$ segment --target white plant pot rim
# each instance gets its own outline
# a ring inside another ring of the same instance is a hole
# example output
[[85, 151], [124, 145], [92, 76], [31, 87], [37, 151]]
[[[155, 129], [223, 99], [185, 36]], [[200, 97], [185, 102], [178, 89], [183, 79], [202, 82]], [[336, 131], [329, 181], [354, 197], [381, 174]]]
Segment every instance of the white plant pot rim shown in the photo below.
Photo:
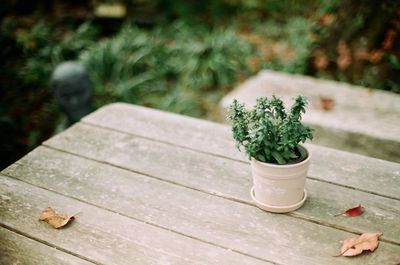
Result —
[[260, 208], [269, 212], [278, 213], [285, 213], [293, 211], [298, 209], [303, 205], [307, 198], [307, 192], [305, 188], [304, 190], [303, 196], [302, 200], [292, 205], [283, 206], [279, 206], [269, 205], [261, 202], [256, 199], [254, 191], [254, 185], [251, 189], [251, 197], [256, 204], [256, 206]]
[[265, 165], [269, 167], [276, 168], [290, 168], [297, 167], [306, 163], [311, 159], [311, 153], [304, 145], [300, 144], [299, 144], [302, 148], [306, 150], [307, 154], [307, 158], [298, 163], [288, 164], [281, 165], [273, 163], [263, 162], [262, 162], [258, 160], [253, 157], [251, 157], [251, 159], [253, 162], [261, 165]]

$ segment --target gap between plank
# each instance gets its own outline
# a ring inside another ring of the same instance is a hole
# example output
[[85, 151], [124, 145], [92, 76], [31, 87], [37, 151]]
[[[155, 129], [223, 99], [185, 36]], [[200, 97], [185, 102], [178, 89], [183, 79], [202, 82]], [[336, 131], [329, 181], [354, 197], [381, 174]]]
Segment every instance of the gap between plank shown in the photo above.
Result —
[[[120, 166], [112, 164], [108, 162], [94, 159], [50, 146], [42, 145], [43, 147], [54, 150], [60, 152], [65, 153], [88, 160], [97, 162], [101, 164], [118, 168], [125, 171], [131, 172], [167, 183], [199, 192], [209, 195], [215, 196], [220, 198], [254, 207], [256, 207], [254, 203], [239, 199], [231, 197], [215, 192], [210, 192], [181, 184], [177, 182], [156, 177], [152, 175]], [[328, 223], [323, 221], [319, 221], [297, 213], [295, 212], [291, 212], [285, 214], [285, 215], [322, 226], [332, 228], [346, 232], [354, 234], [361, 235], [362, 232], [353, 229], [338, 225]], [[98, 205], [83, 201], [78, 198], [73, 197], [39, 186], [37, 187], [65, 196], [72, 198], [77, 200], [112, 212], [117, 213], [136, 220], [140, 221], [144, 223], [149, 224], [148, 222], [132, 217], [127, 216], [118, 212]], [[400, 246], [400, 243], [387, 239], [382, 238], [380, 241]], [[165, 229], [180, 234], [182, 233], [173, 230], [169, 230], [169, 228], [164, 228]], [[17, 179], [18, 180], [34, 186], [36, 185]], [[154, 224], [154, 226], [162, 228], [164, 227]], [[16, 178], [6, 175], [8, 177], [16, 179]], [[207, 243], [209, 242], [198, 239], [199, 240]], [[181, 234], [190, 237], [190, 235]], [[225, 249], [227, 248], [220, 246]], [[1, 174], [5, 175], [4, 173]]]
[[97, 265], [106, 265], [81, 255], [73, 252], [61, 247], [55, 245], [51, 243], [36, 237], [30, 235], [17, 229], [11, 227], [1, 222], [0, 221], [0, 226], [12, 232], [25, 237], [42, 244], [55, 249], [61, 252], [63, 252], [70, 255]]
[[[152, 222], [145, 221], [140, 219], [117, 211], [91, 202], [85, 201], [79, 198], [72, 196], [64, 194], [63, 193], [30, 183], [12, 176], [6, 175], [8, 174], [1, 173], [1, 175], [14, 180], [15, 181], [19, 181], [28, 185], [36, 187], [58, 195], [72, 199], [91, 206], [96, 207], [108, 212], [122, 216], [126, 218], [131, 219], [143, 224], [150, 225], [157, 228], [168, 231], [172, 233], [180, 235], [207, 244], [229, 251], [230, 251], [252, 258], [275, 265], [285, 265], [278, 263], [262, 258], [251, 255], [241, 251], [229, 248], [216, 244], [216, 243], [192, 236], [157, 224]], [[97, 263], [91, 260], [63, 248], [58, 248], [57, 246], [45, 241], [32, 236], [26, 233], [13, 228], [0, 222], [0, 226], [1, 226], [14, 232], [49, 246], [62, 250], [67, 253], [75, 256], [89, 261], [97, 265], [104, 265], [101, 263]]]
[[[166, 141], [140, 135], [112, 128], [107, 127], [86, 121], [81, 121], [79, 122], [92, 127], [97, 127], [103, 129], [112, 131], [140, 138], [157, 142], [176, 147], [209, 155], [233, 161], [238, 162], [249, 165], [249, 162], [234, 158], [226, 156], [205, 151], [181, 145], [173, 144]], [[355, 187], [326, 180], [310, 176], [306, 177], [313, 180], [330, 184], [363, 192], [398, 201], [400, 201], [400, 198], [395, 197], [383, 194], [368, 190]], [[48, 147], [52, 147], [46, 144], [42, 144]]]

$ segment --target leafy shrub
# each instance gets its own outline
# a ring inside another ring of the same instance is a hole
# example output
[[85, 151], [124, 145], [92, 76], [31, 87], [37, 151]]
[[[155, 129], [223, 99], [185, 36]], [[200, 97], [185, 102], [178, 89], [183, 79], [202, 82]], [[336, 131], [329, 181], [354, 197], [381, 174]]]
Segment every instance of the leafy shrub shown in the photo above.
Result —
[[175, 42], [169, 47], [173, 55], [171, 63], [174, 63], [176, 71], [181, 75], [181, 80], [185, 85], [189, 85], [196, 89], [201, 89], [221, 87], [225, 87], [232, 84], [237, 78], [238, 73], [247, 68], [244, 60], [251, 52], [251, 47], [237, 36], [233, 28], [216, 28], [210, 31], [203, 27], [191, 28], [187, 25], [182, 23], [175, 24], [176, 32], [177, 33], [173, 35]]
[[280, 98], [274, 96], [270, 99], [264, 97], [258, 98], [256, 104], [252, 110], [247, 111], [244, 105], [235, 100], [231, 103], [229, 118], [232, 122], [232, 128], [233, 136], [237, 143], [239, 149], [243, 146], [249, 158], [254, 158], [262, 162], [285, 164], [305, 159], [306, 153], [304, 149], [298, 145], [300, 142], [304, 142], [308, 139], [312, 139], [312, 129], [306, 126], [301, 123], [301, 114], [305, 112], [307, 101], [306, 97], [298, 96], [295, 101], [288, 114], [285, 110], [284, 104]]
[[268, 48], [273, 50], [274, 46], [287, 47], [281, 51], [278, 50], [276, 55], [264, 61], [263, 68], [264, 68], [291, 73], [302, 74], [306, 74], [311, 49], [315, 41], [310, 35], [310, 33], [314, 25], [313, 21], [300, 17], [294, 17], [282, 25], [282, 23], [270, 22], [264, 24], [264, 28], [258, 29], [260, 34], [267, 36], [273, 39], [274, 41]]
[[47, 22], [43, 21], [36, 24], [30, 31], [24, 30], [18, 31], [16, 36], [17, 44], [21, 49], [24, 55], [27, 59], [19, 74], [20, 79], [31, 86], [35, 87], [46, 87], [51, 73], [55, 66], [63, 61], [75, 59], [79, 53], [92, 44], [98, 35], [98, 29], [87, 22], [82, 24], [73, 31], [62, 32], [55, 29]]
[[70, 25], [63, 25], [62, 29], [42, 20], [31, 26], [32, 20], [25, 21], [10, 17], [2, 23], [2, 30], [0, 40], [5, 48], [0, 53], [3, 63], [0, 67], [1, 76], [0, 81], [1, 92], [0, 103], [0, 128], [1, 134], [0, 149], [5, 151], [0, 154], [0, 169], [14, 161], [52, 135], [57, 125], [58, 114], [57, 107], [53, 102], [51, 93], [48, 87], [49, 78], [54, 67], [60, 62], [74, 59], [84, 49], [92, 44], [97, 35], [97, 28], [88, 23], [84, 23], [75, 29]]
[[95, 103], [97, 107], [113, 101], [121, 101], [137, 103], [144, 94], [164, 89], [161, 78], [163, 75], [162, 65], [158, 65], [165, 56], [165, 52], [163, 47], [154, 45], [154, 39], [147, 33], [136, 28], [125, 27], [116, 37], [101, 41], [97, 44], [92, 46], [80, 55], [80, 59], [87, 69], [91, 76], [95, 90]]
[[241, 73], [250, 73], [244, 59], [252, 52], [251, 46], [237, 36], [232, 28], [218, 28], [211, 30], [201, 26], [191, 27], [181, 21], [166, 26], [161, 26], [151, 30], [146, 30], [127, 24], [122, 29], [115, 37], [101, 41], [84, 51], [80, 56], [81, 61], [89, 71], [95, 87], [95, 102], [97, 106], [114, 101], [122, 101], [140, 104], [196, 116], [205, 116], [204, 91], [211, 91], [232, 86], [238, 79]]

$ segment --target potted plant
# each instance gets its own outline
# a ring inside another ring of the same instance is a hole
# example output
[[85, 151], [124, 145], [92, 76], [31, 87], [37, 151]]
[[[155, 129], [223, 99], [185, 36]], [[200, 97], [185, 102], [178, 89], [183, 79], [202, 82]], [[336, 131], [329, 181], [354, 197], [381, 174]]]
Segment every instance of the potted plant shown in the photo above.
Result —
[[274, 95], [270, 98], [264, 97], [258, 98], [255, 106], [250, 110], [246, 110], [244, 105], [234, 100], [229, 109], [229, 118], [232, 122], [233, 137], [236, 141], [239, 149], [243, 148], [251, 161], [251, 166], [254, 186], [251, 190], [251, 195], [257, 206], [268, 211], [281, 213], [296, 210], [302, 206], [307, 197], [307, 193], [304, 188], [311, 155], [309, 151], [302, 145], [307, 139], [312, 139], [312, 129], [301, 122], [301, 115], [305, 112], [307, 105], [307, 97], [297, 96], [290, 110], [286, 111], [282, 100]]

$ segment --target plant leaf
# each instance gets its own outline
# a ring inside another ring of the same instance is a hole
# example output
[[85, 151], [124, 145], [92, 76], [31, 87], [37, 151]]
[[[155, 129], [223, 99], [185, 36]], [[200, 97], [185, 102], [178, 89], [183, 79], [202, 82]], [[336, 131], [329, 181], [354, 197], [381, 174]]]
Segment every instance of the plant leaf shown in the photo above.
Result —
[[379, 237], [383, 234], [379, 232], [375, 233], [363, 233], [361, 236], [344, 240], [343, 244], [341, 248], [340, 253], [338, 256], [356, 256], [362, 253], [363, 251], [368, 250], [372, 252], [378, 247], [379, 241], [378, 243]]
[[279, 164], [286, 164], [286, 162], [282, 156], [276, 151], [272, 151], [271, 155], [272, 153], [272, 155], [278, 163]]
[[359, 216], [364, 213], [365, 209], [361, 204], [358, 204], [358, 205], [345, 211], [345, 212], [338, 214], [335, 215], [335, 217], [340, 216], [349, 216], [354, 217]]
[[301, 156], [301, 158], [305, 159], [307, 157], [307, 153], [305, 149], [302, 147], [298, 145], [297, 148], [297, 149], [299, 152]]
[[65, 216], [57, 214], [51, 207], [48, 207], [42, 211], [42, 213], [39, 218], [39, 221], [43, 221], [47, 223], [54, 228], [58, 229], [59, 228], [63, 227], [67, 224], [72, 220], [74, 219], [76, 214], [68, 216]]
[[257, 155], [258, 160], [262, 162], [266, 162], [266, 159], [264, 155], [260, 154]]

